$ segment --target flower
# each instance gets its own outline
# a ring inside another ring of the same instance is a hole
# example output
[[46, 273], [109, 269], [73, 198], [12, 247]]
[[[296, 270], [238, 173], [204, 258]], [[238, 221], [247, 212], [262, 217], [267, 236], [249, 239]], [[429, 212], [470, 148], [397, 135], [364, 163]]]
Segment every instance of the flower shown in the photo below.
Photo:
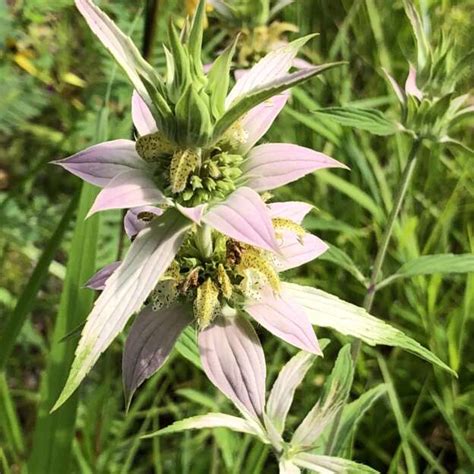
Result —
[[[339, 457], [323, 455], [325, 444], [329, 442], [340, 451], [351, 435], [352, 430], [341, 430], [332, 436], [328, 436], [334, 420], [348, 397], [353, 378], [354, 369], [350, 354], [350, 345], [346, 345], [340, 351], [333, 369], [324, 386], [321, 397], [295, 430], [290, 440], [286, 441], [283, 437], [287, 418], [296, 390], [315, 360], [315, 355], [300, 351], [283, 367], [271, 389], [268, 399], [265, 404], [265, 373], [261, 369], [261, 365], [256, 353], [246, 363], [247, 377], [232, 395], [226, 393], [239, 411], [242, 417], [219, 413], [207, 413], [178, 421], [153, 433], [143, 436], [147, 438], [181, 432], [185, 430], [222, 427], [257, 437], [263, 444], [270, 445], [278, 460], [280, 474], [296, 474], [306, 469], [316, 472], [340, 473], [344, 472], [373, 473], [378, 472], [367, 466]], [[387, 391], [383, 384], [376, 387], [355, 402], [360, 408], [363, 398], [367, 400], [366, 409]], [[259, 400], [262, 410], [259, 417], [247, 409], [249, 393]], [[349, 421], [355, 424], [364, 410], [357, 410]]]
[[[247, 351], [263, 353], [259, 340], [248, 320], [249, 316], [276, 336], [301, 349], [317, 354], [321, 354], [320, 348], [309, 320], [302, 308], [281, 294], [281, 286], [278, 273], [305, 263], [317, 257], [327, 250], [327, 245], [317, 237], [305, 232], [300, 223], [313, 206], [300, 202], [268, 203], [267, 208], [277, 235], [279, 251], [275, 253], [242, 243], [210, 229], [200, 227], [189, 233], [173, 262], [152, 291], [145, 306], [136, 317], [129, 334], [123, 355], [123, 374], [126, 399], [128, 403], [136, 389], [148, 378], [160, 368], [184, 328], [195, 322], [199, 329], [198, 341], [203, 368], [211, 380], [218, 386], [222, 380], [220, 371], [226, 370], [226, 379], [232, 381], [232, 374], [242, 370], [241, 361], [232, 358], [220, 367], [229, 355], [227, 344], [240, 346], [244, 355]], [[99, 271], [87, 284], [90, 288], [99, 289], [107, 288], [107, 281], [120, 267], [118, 261]], [[131, 226], [132, 214], [125, 226], [141, 232], [152, 223], [138, 219]], [[257, 407], [253, 407], [256, 414], [260, 413]], [[204, 246], [201, 240], [208, 240]]]
[[[284, 144], [254, 145], [268, 129], [287, 100], [286, 89], [332, 66], [326, 65], [287, 74], [299, 47], [309, 38], [302, 38], [266, 56], [238, 81], [228, 94], [230, 60], [234, 51], [232, 46], [216, 61], [206, 77], [202, 71], [201, 50], [204, 1], [200, 3], [190, 29], [182, 33], [183, 42], [171, 25], [170, 34], [171, 53], [166, 48], [167, 76], [166, 82], [142, 59], [133, 44], [98, 7], [88, 0], [76, 0], [76, 4], [90, 26], [126, 72], [136, 89], [132, 99], [132, 116], [138, 135], [137, 141], [117, 140], [96, 145], [56, 163], [85, 180], [102, 188], [89, 214], [107, 209], [130, 208], [125, 220], [126, 230], [135, 237], [124, 260], [104, 282], [104, 288], [85, 324], [67, 383], [56, 405], [62, 404], [77, 387], [101, 354], [122, 330], [132, 315], [160, 290], [173, 302], [169, 282], [184, 283], [172, 277], [172, 265], [177, 259], [194, 258], [185, 252], [195, 250], [201, 259], [212, 261], [215, 234], [240, 247], [247, 262], [241, 264], [229, 278], [240, 278], [248, 293], [260, 287], [262, 281], [272, 283], [272, 290], [277, 293], [277, 275], [270, 281], [272, 263], [268, 261], [268, 254], [281, 258], [283, 267], [295, 259], [306, 260], [299, 252], [286, 261], [285, 252], [294, 251], [294, 243], [285, 235], [292, 228], [283, 229], [281, 238], [276, 235], [270, 207], [266, 205], [259, 194], [295, 180], [317, 169], [344, 166], [328, 156], [296, 145]], [[159, 353], [166, 355], [180, 330], [190, 321], [187, 310], [177, 311], [156, 297], [156, 307], [162, 307], [164, 316], [153, 320], [167, 336], [160, 342]], [[199, 282], [193, 295], [198, 321], [202, 328], [212, 321], [221, 295], [212, 280]], [[315, 242], [303, 234], [301, 248], [313, 255]], [[317, 352], [315, 336], [308, 322], [306, 329], [311, 329], [313, 350]], [[288, 249], [281, 248], [279, 240], [288, 243]], [[150, 312], [149, 305], [140, 319]]]

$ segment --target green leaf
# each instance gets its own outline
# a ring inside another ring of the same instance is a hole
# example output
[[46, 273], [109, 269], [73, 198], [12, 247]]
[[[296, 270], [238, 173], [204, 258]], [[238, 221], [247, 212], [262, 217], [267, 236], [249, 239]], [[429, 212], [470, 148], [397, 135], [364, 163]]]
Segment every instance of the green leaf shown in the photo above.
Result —
[[321, 260], [328, 261], [334, 263], [347, 271], [351, 274], [361, 283], [365, 285], [366, 281], [365, 277], [355, 264], [351, 258], [344, 252], [338, 248], [330, 244], [328, 249], [325, 253], [318, 257], [320, 261]]
[[94, 294], [89, 290], [82, 288], [82, 284], [94, 273], [96, 266], [95, 260], [97, 239], [99, 227], [99, 219], [97, 215], [84, 220], [97, 194], [97, 188], [85, 183], [82, 188], [76, 225], [69, 253], [69, 260], [54, 330], [45, 374], [43, 376], [40, 391], [40, 401], [37, 422], [33, 437], [33, 443], [28, 465], [28, 473], [33, 474], [42, 474], [46, 472], [61, 472], [68, 471], [69, 467], [78, 399], [75, 395], [54, 414], [49, 412], [65, 381], [73, 358], [76, 344], [76, 340], [61, 341], [64, 335], [71, 331], [84, 321], [92, 305]]
[[225, 110], [225, 99], [228, 92], [230, 76], [230, 70], [237, 43], [239, 37], [236, 37], [233, 43], [225, 49], [225, 50], [214, 62], [208, 74], [207, 73], [208, 82], [206, 89], [210, 95], [211, 99], [211, 110], [214, 117], [217, 118], [223, 115]]
[[156, 436], [160, 436], [168, 434], [172, 434], [188, 430], [220, 427], [243, 433], [251, 434], [260, 438], [264, 437], [263, 433], [256, 423], [242, 418], [221, 413], [209, 413], [204, 415], [200, 415], [177, 421], [170, 425], [155, 432], [143, 436], [143, 438], [150, 438]]
[[203, 23], [205, 15], [206, 4], [206, 0], [199, 0], [199, 1], [194, 14], [190, 31], [189, 36], [188, 45], [190, 54], [195, 66], [202, 70], [202, 63], [201, 56], [203, 33]]
[[194, 85], [190, 84], [187, 89], [178, 101], [175, 108], [177, 128], [177, 133], [179, 144], [194, 145], [202, 145], [206, 143], [210, 137], [212, 129], [211, 126], [211, 120], [208, 108], [204, 100], [201, 98]]
[[413, 4], [411, 0], [403, 0], [404, 7], [406, 14], [410, 21], [417, 45], [418, 61], [418, 65], [421, 69], [424, 67], [430, 55], [430, 47], [427, 39], [422, 21], [418, 12]]
[[340, 424], [337, 433], [336, 438], [332, 446], [332, 452], [337, 455], [343, 455], [343, 452], [349, 441], [354, 434], [361, 419], [370, 408], [382, 395], [386, 394], [387, 390], [386, 384], [379, 384], [361, 395], [358, 399], [346, 405], [343, 410]]
[[177, 341], [175, 345], [176, 350], [185, 358], [194, 364], [197, 368], [202, 369], [200, 358], [199, 351], [196, 338], [196, 330], [189, 325], [181, 334]]
[[16, 304], [15, 308], [2, 332], [0, 340], [0, 371], [4, 369], [8, 358], [10, 355], [26, 319], [32, 310], [36, 301], [36, 296], [48, 273], [48, 269], [62, 241], [72, 216], [78, 204], [79, 193], [71, 201], [52, 236], [46, 244], [43, 252], [30, 278]]
[[312, 324], [317, 326], [331, 328], [345, 335], [358, 338], [370, 345], [385, 345], [402, 348], [457, 376], [456, 372], [443, 362], [437, 356], [401, 331], [368, 313], [365, 309], [344, 301], [335, 296], [320, 290], [295, 284], [283, 283], [284, 292], [296, 302], [303, 306]]
[[174, 82], [172, 88], [174, 97], [176, 97], [180, 94], [182, 94], [189, 85], [192, 78], [190, 70], [190, 64], [188, 52], [185, 48], [173, 23], [169, 22], [169, 43], [175, 66]]
[[225, 112], [225, 114], [220, 118], [216, 124], [213, 137], [213, 142], [217, 141], [228, 128], [237, 120], [252, 108], [274, 96], [321, 73], [332, 68], [344, 64], [339, 62], [337, 63], [330, 63], [306, 69], [291, 73], [263, 85], [248, 92]]
[[342, 107], [333, 107], [316, 110], [314, 113], [332, 120], [340, 125], [354, 128], [364, 130], [376, 135], [386, 136], [394, 134], [404, 129], [401, 125], [385, 117], [383, 113], [376, 109], [363, 108], [348, 106]]
[[292, 447], [309, 448], [317, 441], [324, 430], [331, 422], [342, 407], [348, 396], [353, 381], [354, 371], [350, 344], [347, 344], [340, 350], [333, 369], [324, 386], [322, 396], [307, 415], [295, 431], [291, 441]]
[[377, 222], [382, 222], [384, 219], [384, 214], [382, 210], [370, 196], [355, 185], [326, 170], [318, 170], [318, 180], [328, 184], [349, 197], [362, 207], [370, 212]]
[[399, 278], [404, 278], [422, 275], [430, 275], [438, 273], [444, 274], [459, 273], [467, 273], [474, 272], [474, 254], [437, 254], [435, 255], [427, 255], [416, 258], [402, 265], [397, 272], [383, 280], [377, 285], [377, 289], [383, 288]]

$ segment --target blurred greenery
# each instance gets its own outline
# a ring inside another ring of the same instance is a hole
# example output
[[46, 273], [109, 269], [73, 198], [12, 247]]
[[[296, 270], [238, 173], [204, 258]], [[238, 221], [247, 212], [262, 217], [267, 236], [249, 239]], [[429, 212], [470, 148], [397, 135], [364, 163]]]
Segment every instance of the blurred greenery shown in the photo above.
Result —
[[[403, 85], [410, 62], [416, 62], [415, 45], [401, 0], [298, 0], [278, 13], [278, 19], [297, 25], [301, 34], [320, 32], [304, 52], [314, 64], [343, 59], [348, 65], [328, 72], [293, 92], [290, 102], [265, 139], [296, 143], [322, 151], [347, 164], [352, 169], [318, 173], [277, 191], [276, 198], [307, 201], [317, 207], [305, 222], [307, 228], [334, 246], [330, 254], [286, 275], [288, 279], [316, 286], [361, 306], [374, 259], [392, 204], [392, 197], [410, 150], [409, 136], [375, 136], [338, 124], [313, 111], [322, 107], [351, 106], [377, 108], [395, 119], [399, 116], [398, 103], [380, 68], [384, 67]], [[35, 266], [82, 183], [49, 162], [92, 144], [97, 137], [126, 138], [131, 134], [130, 105], [131, 87], [76, 11], [71, 1], [11, 0], [0, 2], [0, 339]], [[355, 399], [383, 381], [390, 389], [359, 421], [351, 458], [387, 473], [474, 472], [474, 354], [469, 346], [473, 335], [474, 276], [469, 274], [414, 273], [402, 278], [396, 276], [376, 294], [372, 313], [400, 328], [427, 347], [459, 373], [458, 380], [403, 351], [362, 347], [351, 395]], [[70, 455], [72, 463], [62, 472], [81, 473], [274, 473], [278, 468], [269, 450], [251, 439], [221, 429], [143, 440], [138, 436], [185, 417], [207, 412], [210, 406], [229, 413], [234, 409], [195, 366], [177, 353], [139, 391], [127, 415], [121, 392], [120, 364], [123, 339], [114, 342], [82, 386]], [[412, 260], [430, 254], [473, 254], [473, 170], [468, 152], [428, 144], [421, 149], [408, 196], [394, 230], [381, 277], [389, 279]], [[40, 402], [40, 388], [51, 349], [59, 344], [53, 336], [75, 223], [73, 218], [40, 285], [34, 303], [0, 379], [0, 473], [21, 472], [29, 458]], [[474, 5], [468, 0], [421, 0], [418, 5], [435, 44], [441, 29], [454, 41], [450, 54], [464, 54], [473, 48]], [[333, 339], [299, 390], [288, 421], [291, 428], [311, 408], [345, 338], [321, 329], [317, 335]], [[100, 5], [141, 45], [145, 3], [105, 0]], [[121, 213], [112, 211], [103, 214], [98, 237], [96, 268], [116, 259], [119, 245]], [[171, 14], [184, 19], [186, 8], [181, 0], [161, 1], [158, 12], [151, 62], [161, 70], [165, 64], [161, 44]], [[271, 382], [294, 350], [261, 330], [259, 334], [264, 343]], [[208, 62], [224, 46], [228, 35], [210, 11], [205, 43]], [[454, 136], [473, 149], [472, 119], [459, 124]], [[457, 93], [467, 93], [473, 84], [474, 70], [472, 60]]]

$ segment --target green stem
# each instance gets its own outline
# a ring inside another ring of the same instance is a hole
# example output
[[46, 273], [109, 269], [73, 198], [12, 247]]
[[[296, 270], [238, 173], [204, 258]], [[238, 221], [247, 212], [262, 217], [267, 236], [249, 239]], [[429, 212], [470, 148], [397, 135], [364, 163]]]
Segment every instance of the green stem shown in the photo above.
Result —
[[375, 259], [368, 289], [363, 306], [368, 312], [371, 310], [376, 290], [376, 284], [385, 259], [388, 247], [393, 231], [395, 223], [401, 208], [409, 185], [411, 180], [416, 163], [416, 154], [421, 142], [420, 140], [416, 140], [413, 144], [406, 164], [401, 177], [399, 188], [395, 197], [394, 204], [388, 219], [388, 224], [383, 235], [381, 243]]
[[[406, 163], [402, 173], [392, 209], [388, 218], [387, 226], [382, 237], [381, 243], [375, 258], [373, 268], [363, 306], [368, 313], [372, 307], [376, 290], [376, 285], [386, 256], [389, 243], [391, 239], [396, 220], [403, 204], [409, 184], [410, 184], [417, 161], [416, 155], [421, 144], [421, 140], [417, 139], [413, 143]], [[336, 416], [331, 431], [327, 448], [326, 449], [326, 454], [333, 455], [333, 449], [339, 428], [343, 410], [341, 409]], [[352, 343], [351, 350], [352, 358], [354, 365], [356, 365], [361, 346], [361, 340], [357, 339]]]
[[[404, 201], [408, 187], [411, 181], [417, 160], [416, 156], [422, 140], [418, 139], [413, 142], [407, 161], [403, 170], [398, 189], [395, 197], [393, 206], [389, 216], [386, 229], [382, 237], [381, 243], [375, 258], [373, 268], [366, 295], [364, 299], [363, 306], [366, 311], [370, 312], [372, 308], [375, 295], [377, 288], [377, 282], [386, 257], [388, 246], [392, 236], [395, 223]], [[362, 342], [358, 339], [352, 343], [352, 355], [354, 363], [356, 363]]]
[[199, 226], [197, 230], [196, 237], [196, 245], [203, 258], [206, 260], [212, 256], [213, 251], [212, 234], [212, 230], [210, 226], [202, 224], [204, 225]]
[[145, 60], [149, 61], [152, 55], [157, 32], [157, 28], [159, 8], [159, 0], [148, 0], [146, 4], [145, 10], [144, 25], [144, 31], [142, 49], [142, 53]]

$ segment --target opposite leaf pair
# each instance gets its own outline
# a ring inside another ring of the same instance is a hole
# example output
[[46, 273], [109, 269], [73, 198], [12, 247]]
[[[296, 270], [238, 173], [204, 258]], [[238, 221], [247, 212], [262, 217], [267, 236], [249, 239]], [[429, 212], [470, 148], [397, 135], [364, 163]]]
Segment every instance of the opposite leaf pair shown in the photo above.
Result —
[[[327, 380], [320, 398], [296, 429], [288, 442], [283, 437], [287, 416], [294, 398], [295, 390], [302, 381], [315, 359], [314, 355], [303, 352], [298, 353], [281, 370], [270, 392], [267, 402], [263, 404], [262, 415], [257, 416], [244, 408], [245, 400], [231, 398], [236, 407], [244, 417], [241, 418], [221, 413], [211, 413], [178, 421], [173, 424], [154, 433], [148, 434], [145, 438], [180, 432], [185, 430], [224, 427], [239, 432], [254, 435], [262, 442], [271, 446], [278, 458], [280, 474], [296, 474], [306, 469], [322, 474], [335, 473], [375, 473], [375, 470], [352, 461], [318, 453], [324, 442], [323, 435], [330, 427], [336, 415], [342, 408], [348, 397], [353, 377], [353, 365], [350, 354], [350, 346], [346, 345], [340, 352], [331, 375]], [[384, 392], [378, 388], [376, 397], [371, 398], [371, 403]], [[259, 376], [254, 369], [254, 375]]]

